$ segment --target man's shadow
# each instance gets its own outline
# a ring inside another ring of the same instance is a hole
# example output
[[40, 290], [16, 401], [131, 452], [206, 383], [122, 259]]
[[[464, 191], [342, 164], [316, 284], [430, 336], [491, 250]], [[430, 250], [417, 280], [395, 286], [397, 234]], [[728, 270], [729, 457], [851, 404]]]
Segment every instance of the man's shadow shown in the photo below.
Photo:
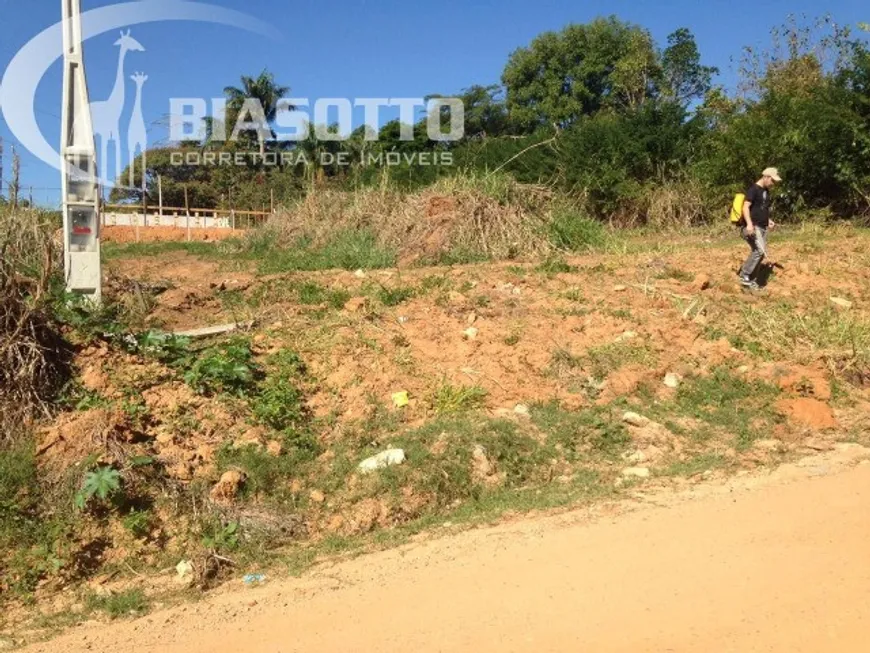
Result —
[[762, 288], [767, 286], [771, 278], [775, 273], [775, 269], [784, 269], [783, 266], [778, 263], [772, 263], [762, 262], [758, 267], [755, 274], [755, 282]]

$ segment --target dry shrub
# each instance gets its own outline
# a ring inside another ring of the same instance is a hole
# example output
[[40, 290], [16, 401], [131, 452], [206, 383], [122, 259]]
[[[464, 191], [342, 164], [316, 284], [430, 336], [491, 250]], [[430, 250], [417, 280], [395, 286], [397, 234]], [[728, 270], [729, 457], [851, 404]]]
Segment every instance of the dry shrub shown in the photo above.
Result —
[[40, 213], [33, 211], [0, 211], [0, 441], [10, 439], [18, 433], [22, 424], [47, 409], [47, 403], [67, 379], [68, 354], [61, 337], [55, 328], [50, 311], [50, 287], [52, 274], [56, 268], [49, 224]]
[[705, 211], [701, 194], [691, 183], [682, 183], [657, 185], [649, 190], [645, 199], [647, 204], [646, 215], [646, 221], [649, 226], [665, 229], [672, 228], [689, 228], [701, 224], [704, 220]]
[[381, 246], [398, 252], [401, 265], [422, 261], [476, 259], [507, 259], [541, 255], [551, 250], [546, 227], [551, 217], [552, 195], [548, 188], [518, 184], [509, 178], [496, 175], [491, 177], [461, 177], [447, 178], [420, 192], [406, 195], [390, 188], [365, 189], [351, 193], [328, 190], [310, 194], [271, 221], [270, 225], [288, 242], [302, 237], [311, 239], [313, 246], [323, 245], [340, 232], [370, 230]]

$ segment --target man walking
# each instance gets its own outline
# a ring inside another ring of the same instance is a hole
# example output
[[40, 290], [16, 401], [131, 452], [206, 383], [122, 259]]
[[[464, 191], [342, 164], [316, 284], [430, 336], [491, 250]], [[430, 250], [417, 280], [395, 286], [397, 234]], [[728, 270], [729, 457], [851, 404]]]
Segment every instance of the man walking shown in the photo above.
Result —
[[758, 290], [760, 285], [752, 278], [761, 262], [767, 255], [767, 234], [769, 229], [776, 226], [770, 218], [770, 191], [776, 183], [780, 182], [781, 178], [776, 168], [768, 168], [763, 171], [761, 178], [746, 192], [741, 221], [741, 234], [744, 240], [749, 244], [751, 251], [740, 271], [740, 280], [743, 287], [750, 290]]

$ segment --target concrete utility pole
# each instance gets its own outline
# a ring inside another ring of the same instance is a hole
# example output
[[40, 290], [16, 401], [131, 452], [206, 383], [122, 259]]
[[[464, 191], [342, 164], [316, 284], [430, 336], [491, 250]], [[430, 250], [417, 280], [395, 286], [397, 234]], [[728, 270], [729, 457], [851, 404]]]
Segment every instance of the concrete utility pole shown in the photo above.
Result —
[[100, 205], [95, 144], [82, 48], [81, 15], [81, 0], [62, 0], [64, 61], [63, 96], [61, 142], [65, 267], [67, 291], [83, 294], [97, 304], [101, 302], [102, 284], [100, 253]]

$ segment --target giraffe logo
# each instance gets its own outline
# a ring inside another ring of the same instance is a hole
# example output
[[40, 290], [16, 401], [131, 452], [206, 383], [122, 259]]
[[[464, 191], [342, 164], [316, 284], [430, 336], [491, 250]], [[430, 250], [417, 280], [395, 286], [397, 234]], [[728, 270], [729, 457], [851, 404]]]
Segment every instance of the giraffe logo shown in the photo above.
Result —
[[[97, 164], [107, 179], [117, 178], [121, 173], [122, 148], [120, 124], [126, 101], [126, 91], [125, 60], [129, 52], [144, 52], [145, 48], [136, 40], [132, 38], [130, 30], [125, 33], [121, 31], [121, 37], [115, 42], [115, 46], [119, 48], [119, 55], [114, 85], [107, 100], [91, 102], [90, 106], [94, 132], [95, 137], [100, 141], [100, 156]], [[115, 163], [112, 175], [109, 171], [108, 146], [110, 141], [114, 144], [114, 157]]]
[[[108, 4], [82, 13], [82, 40], [86, 42], [91, 38], [126, 28], [114, 45], [119, 48], [118, 64], [114, 88], [107, 100], [90, 103], [95, 134], [100, 141], [99, 182], [104, 187], [117, 187], [121, 172], [122, 150], [121, 119], [124, 113], [128, 78], [124, 67], [128, 54], [145, 52], [144, 47], [131, 36], [130, 26], [154, 23], [181, 21], [223, 25], [252, 33], [277, 41], [283, 40], [281, 33], [268, 23], [240, 11], [205, 2], [186, 0], [132, 0]], [[35, 110], [38, 86], [54, 63], [63, 56], [63, 23], [58, 22], [36, 35], [17, 52], [3, 73], [0, 85], [0, 110], [10, 132], [37, 159], [57, 170], [67, 172], [57, 147], [47, 140], [37, 120]], [[148, 77], [137, 73], [132, 81], [136, 84], [137, 98], [126, 139], [132, 162], [137, 150], [145, 151], [147, 132], [142, 112], [142, 89]], [[109, 141], [114, 147], [114, 175], [109, 175], [108, 162]]]
[[142, 90], [149, 77], [140, 72], [130, 76], [136, 86], [136, 92], [133, 113], [129, 124], [127, 141], [129, 156], [129, 186], [132, 188], [136, 187], [135, 170], [136, 153], [139, 152], [141, 157], [141, 184], [140, 188], [144, 192], [146, 188], [147, 150], [147, 130], [142, 109]]

